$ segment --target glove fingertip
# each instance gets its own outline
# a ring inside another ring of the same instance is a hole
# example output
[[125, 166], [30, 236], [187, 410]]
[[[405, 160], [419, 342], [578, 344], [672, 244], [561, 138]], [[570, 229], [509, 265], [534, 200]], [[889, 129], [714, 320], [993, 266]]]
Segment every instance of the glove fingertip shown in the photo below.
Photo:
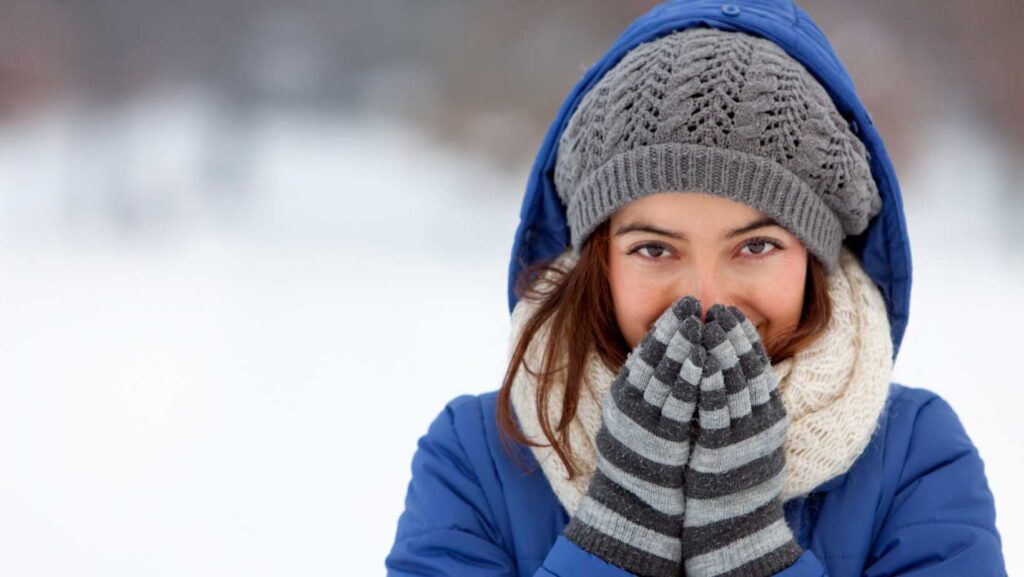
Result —
[[755, 379], [769, 368], [770, 362], [766, 356], [759, 353], [743, 355], [739, 360], [740, 368], [745, 377], [749, 380]]
[[700, 317], [702, 307], [701, 303], [696, 297], [688, 295], [678, 300], [673, 307], [676, 316], [681, 322], [690, 317]]
[[704, 326], [702, 344], [706, 350], [710, 352], [728, 339], [725, 331], [717, 320], [712, 320]]
[[682, 326], [681, 331], [684, 337], [692, 344], [700, 344], [702, 339], [703, 326], [697, 318], [691, 316], [684, 320]]
[[718, 319], [726, 310], [725, 305], [718, 303], [714, 303], [708, 310], [706, 315], [705, 322], [709, 323]]
[[724, 310], [719, 314], [718, 319], [719, 323], [727, 333], [731, 331], [739, 323], [746, 318], [737, 307], [731, 305], [724, 308]]

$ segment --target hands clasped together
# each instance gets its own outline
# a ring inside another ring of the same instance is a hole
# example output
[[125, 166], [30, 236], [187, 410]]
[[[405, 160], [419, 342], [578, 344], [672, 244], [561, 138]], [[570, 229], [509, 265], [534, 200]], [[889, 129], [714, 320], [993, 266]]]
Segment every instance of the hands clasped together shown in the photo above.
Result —
[[778, 382], [756, 329], [737, 308], [714, 304], [708, 311], [706, 322], [701, 321], [701, 303], [690, 296], [682, 298], [662, 314], [642, 342], [631, 352], [609, 390], [603, 405], [603, 423], [597, 437], [597, 469], [564, 535], [592, 553], [635, 574], [662, 577], [685, 575], [699, 577], [724, 576], [765, 577], [790, 566], [802, 553], [784, 519], [780, 495], [788, 419], [778, 391]]

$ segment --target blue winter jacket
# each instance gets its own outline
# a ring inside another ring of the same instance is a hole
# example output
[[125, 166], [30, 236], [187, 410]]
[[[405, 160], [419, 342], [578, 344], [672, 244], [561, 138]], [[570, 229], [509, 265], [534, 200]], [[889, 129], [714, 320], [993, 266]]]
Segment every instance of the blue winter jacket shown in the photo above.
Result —
[[[786, 518], [805, 554], [778, 575], [786, 577], [975, 576], [1006, 575], [993, 503], [980, 456], [951, 407], [933, 392], [894, 384], [877, 429], [865, 451], [846, 473], [785, 504]], [[394, 544], [385, 562], [389, 576], [493, 576], [624, 577], [631, 574], [590, 554], [560, 535], [569, 519], [528, 448], [517, 447], [518, 463], [503, 450], [496, 423], [496, 392], [479, 395], [462, 395], [448, 404], [421, 438], [412, 463], [412, 475]], [[802, 10], [787, 0], [746, 0], [727, 3], [683, 0], [663, 3], [634, 22], [571, 91], [546, 136], [528, 182], [510, 264], [509, 307], [516, 305], [511, 283], [524, 265], [561, 254], [569, 240], [566, 219], [552, 180], [557, 144], [562, 130], [585, 93], [631, 48], [676, 30], [697, 26], [744, 31], [771, 39], [804, 65], [826, 89], [870, 153], [872, 172], [882, 196], [882, 210], [862, 235], [846, 240], [882, 293], [888, 310], [895, 356], [907, 324], [911, 280], [910, 248], [898, 185], [886, 150], [848, 75], [822, 33]], [[523, 462], [534, 471], [528, 474], [520, 467]]]

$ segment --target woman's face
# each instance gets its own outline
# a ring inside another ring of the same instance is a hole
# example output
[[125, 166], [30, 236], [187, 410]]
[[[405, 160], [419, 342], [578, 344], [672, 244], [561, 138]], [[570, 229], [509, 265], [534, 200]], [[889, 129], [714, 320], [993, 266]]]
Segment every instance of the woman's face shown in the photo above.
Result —
[[671, 192], [645, 196], [620, 208], [610, 219], [609, 278], [618, 325], [630, 347], [635, 348], [660, 315], [682, 296], [691, 295], [700, 299], [704, 313], [715, 303], [736, 306], [756, 326], [763, 342], [796, 327], [801, 315], [809, 254], [800, 241], [783, 227], [776, 225], [761, 212], [744, 204], [708, 194]]

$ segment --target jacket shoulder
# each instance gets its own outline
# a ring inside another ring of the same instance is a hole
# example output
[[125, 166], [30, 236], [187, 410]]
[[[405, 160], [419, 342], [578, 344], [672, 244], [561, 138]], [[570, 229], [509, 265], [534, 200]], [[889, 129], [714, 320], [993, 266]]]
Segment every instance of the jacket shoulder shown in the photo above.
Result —
[[887, 414], [888, 421], [884, 454], [883, 495], [878, 510], [885, 513], [876, 519], [876, 568], [883, 574], [896, 574], [917, 560], [911, 556], [883, 553], [899, 543], [932, 543], [927, 550], [962, 551], [960, 555], [943, 555], [939, 566], [958, 569], [955, 574], [973, 573], [966, 568], [974, 567], [973, 574], [1002, 574], [1001, 538], [995, 524], [995, 504], [985, 473], [984, 462], [953, 408], [944, 398], [930, 390], [893, 384]]
[[953, 407], [941, 396], [932, 390], [892, 383], [884, 414], [887, 460], [890, 464], [899, 463], [899, 475], [893, 480], [902, 485], [923, 471], [915, 471], [915, 465], [925, 466], [929, 463], [940, 463], [968, 456], [974, 459], [978, 457], [977, 450], [967, 433]]
[[[491, 461], [485, 440], [490, 434], [488, 428], [490, 419], [485, 418], [484, 395], [462, 394], [448, 401], [429, 427], [427, 433], [419, 440], [419, 449], [428, 448], [442, 449], [449, 464], [458, 467], [466, 477], [481, 483], [478, 472], [485, 463], [481, 461]], [[495, 406], [492, 399], [490, 405]]]
[[491, 416], [495, 414], [497, 391], [480, 394], [462, 394], [447, 402], [428, 432], [428, 435], [434, 434], [441, 435], [459, 443], [469, 456], [473, 456], [477, 449], [484, 448], [482, 441], [496, 431], [496, 423]]
[[937, 401], [941, 403], [945, 403], [941, 396], [935, 392], [926, 388], [910, 386], [898, 383], [891, 383], [889, 397], [891, 402], [907, 405], [916, 406], [920, 406], [930, 402]]
[[890, 392], [883, 415], [887, 435], [891, 440], [902, 439], [910, 449], [909, 445], [913, 444], [916, 451], [953, 453], [971, 450], [975, 450], [954, 408], [939, 394], [929, 389], [893, 383], [890, 387]]
[[469, 568], [490, 567], [510, 575], [515, 564], [509, 552], [507, 521], [502, 502], [494, 496], [497, 483], [486, 447], [482, 440], [483, 419], [479, 399], [473, 395], [460, 395], [447, 403], [420, 438], [412, 462], [412, 477], [408, 486], [404, 510], [399, 518], [394, 545], [385, 562], [389, 575], [454, 574], [473, 574]]

